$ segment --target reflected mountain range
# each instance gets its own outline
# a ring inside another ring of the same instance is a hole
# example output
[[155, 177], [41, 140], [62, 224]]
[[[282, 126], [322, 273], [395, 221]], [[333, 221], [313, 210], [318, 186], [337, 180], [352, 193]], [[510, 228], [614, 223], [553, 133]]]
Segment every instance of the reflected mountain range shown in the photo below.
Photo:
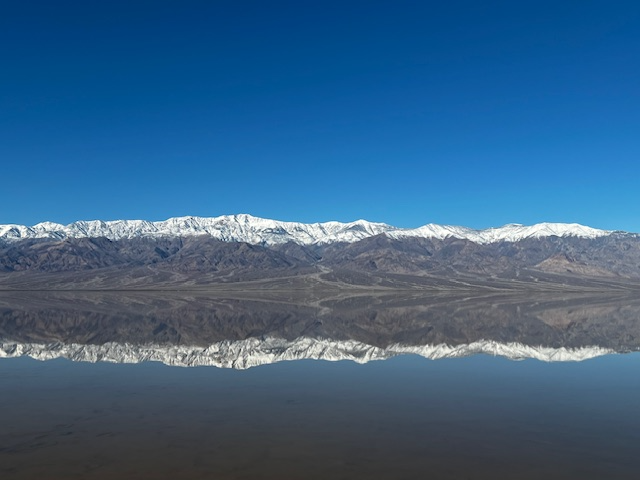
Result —
[[157, 361], [170, 365], [187, 366], [209, 365], [240, 369], [287, 360], [314, 359], [355, 361], [361, 363], [406, 354], [415, 354], [434, 359], [484, 354], [498, 355], [513, 359], [533, 358], [544, 361], [579, 361], [607, 354], [640, 350], [640, 301], [630, 296], [553, 296], [499, 295], [465, 296], [442, 294], [372, 295], [363, 290], [362, 294], [324, 298], [294, 298], [275, 295], [249, 298], [220, 298], [198, 293], [137, 293], [7, 292], [0, 294], [0, 357], [27, 356], [43, 360], [61, 357], [77, 361], [130, 363]]

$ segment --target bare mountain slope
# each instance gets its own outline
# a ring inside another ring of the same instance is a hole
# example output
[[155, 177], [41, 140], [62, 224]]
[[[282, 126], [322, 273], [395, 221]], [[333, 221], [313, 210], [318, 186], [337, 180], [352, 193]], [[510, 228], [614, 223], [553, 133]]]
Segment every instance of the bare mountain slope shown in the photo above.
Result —
[[[35, 226], [21, 237], [7, 237], [9, 231], [24, 233], [22, 229], [1, 227], [6, 242], [0, 248], [0, 288], [37, 289], [190, 288], [211, 285], [275, 280], [268, 288], [308, 288], [320, 285], [324, 288], [341, 288], [345, 285], [382, 288], [469, 288], [508, 289], [537, 288], [636, 289], [640, 281], [640, 236], [633, 234], [599, 231], [580, 226], [547, 223], [529, 227], [515, 225], [481, 231], [452, 227], [423, 226], [419, 237], [410, 231], [362, 221], [349, 224], [330, 223], [309, 225], [269, 221], [246, 216], [158, 222], [112, 222], [83, 225], [82, 235], [72, 236], [67, 233], [80, 229], [79, 223], [60, 231], [57, 225]], [[257, 243], [216, 238], [220, 231], [253, 238]], [[325, 237], [311, 241], [320, 231]], [[86, 236], [106, 232], [109, 236]], [[142, 234], [155, 228], [153, 235]], [[167, 225], [174, 229], [165, 235]], [[39, 238], [25, 238], [34, 233]]]

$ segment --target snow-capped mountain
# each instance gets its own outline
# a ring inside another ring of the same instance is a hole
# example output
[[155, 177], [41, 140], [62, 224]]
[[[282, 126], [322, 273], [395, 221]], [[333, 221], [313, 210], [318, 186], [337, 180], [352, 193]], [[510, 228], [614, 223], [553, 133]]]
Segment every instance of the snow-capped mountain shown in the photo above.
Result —
[[243, 242], [259, 245], [273, 245], [293, 242], [302, 245], [325, 244], [340, 242], [351, 243], [383, 233], [394, 239], [412, 237], [438, 239], [453, 238], [465, 239], [480, 244], [486, 244], [503, 241], [514, 242], [529, 238], [538, 238], [554, 236], [565, 237], [595, 238], [610, 235], [612, 231], [595, 229], [577, 224], [543, 223], [530, 226], [511, 224], [502, 227], [477, 230], [464, 227], [430, 224], [414, 229], [399, 228], [382, 223], [376, 223], [360, 220], [348, 223], [332, 222], [307, 224], [295, 222], [286, 222], [259, 218], [244, 214], [209, 218], [205, 217], [181, 217], [155, 222], [142, 220], [90, 221], [79, 221], [67, 225], [45, 222], [29, 227], [21, 225], [0, 225], [0, 239], [8, 243], [28, 239], [53, 239], [106, 237], [111, 240], [138, 238], [180, 237], [207, 235], [226, 242]]
[[262, 339], [253, 338], [237, 341], [224, 341], [205, 347], [184, 346], [138, 345], [111, 343], [95, 345], [55, 343], [51, 344], [29, 344], [8, 342], [0, 343], [0, 357], [13, 357], [26, 356], [41, 360], [64, 358], [75, 361], [94, 362], [135, 363], [146, 361], [155, 361], [174, 366], [214, 366], [224, 368], [242, 369], [285, 361], [310, 359], [332, 361], [348, 360], [363, 364], [371, 361], [387, 359], [398, 355], [413, 354], [429, 359], [455, 358], [483, 354], [505, 357], [512, 360], [535, 359], [546, 362], [581, 361], [616, 352], [610, 349], [594, 346], [571, 349], [524, 345], [519, 343], [502, 343], [486, 340], [464, 345], [451, 346], [446, 344], [415, 346], [397, 344], [382, 348], [351, 340], [343, 341], [302, 337], [292, 341], [270, 337]]

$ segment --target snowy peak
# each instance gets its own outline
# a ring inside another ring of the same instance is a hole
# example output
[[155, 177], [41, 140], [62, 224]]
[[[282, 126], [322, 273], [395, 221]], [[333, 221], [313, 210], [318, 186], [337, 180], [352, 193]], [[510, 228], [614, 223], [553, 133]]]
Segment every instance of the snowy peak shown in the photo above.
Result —
[[592, 238], [610, 235], [612, 231], [600, 230], [576, 224], [544, 223], [528, 226], [509, 224], [502, 227], [479, 230], [456, 226], [429, 224], [413, 229], [400, 228], [385, 224], [358, 220], [350, 223], [330, 222], [307, 224], [295, 222], [286, 222], [260, 218], [245, 214], [214, 217], [178, 217], [156, 222], [142, 220], [90, 221], [80, 221], [65, 225], [49, 222], [43, 222], [31, 227], [20, 225], [0, 225], [0, 241], [13, 242], [25, 239], [43, 239], [62, 240], [66, 238], [87, 238], [104, 237], [113, 240], [147, 237], [177, 237], [207, 235], [222, 241], [235, 242], [244, 242], [261, 245], [271, 245], [292, 242], [303, 245], [343, 242], [352, 243], [375, 235], [384, 234], [395, 239], [410, 237], [444, 239], [449, 237], [463, 239], [482, 244], [504, 241], [515, 242], [529, 238], [538, 238], [550, 236]]
[[570, 224], [558, 223], [541, 223], [530, 226], [526, 226], [519, 224], [509, 224], [502, 227], [479, 230], [470, 229], [465, 227], [445, 226], [430, 224], [412, 230], [404, 229], [388, 234], [391, 238], [413, 237], [434, 238], [443, 239], [449, 237], [464, 239], [483, 244], [493, 243], [502, 241], [515, 242], [529, 238], [538, 238], [554, 236], [563, 237], [597, 238], [603, 236], [610, 235], [613, 231], [600, 230], [574, 223]]

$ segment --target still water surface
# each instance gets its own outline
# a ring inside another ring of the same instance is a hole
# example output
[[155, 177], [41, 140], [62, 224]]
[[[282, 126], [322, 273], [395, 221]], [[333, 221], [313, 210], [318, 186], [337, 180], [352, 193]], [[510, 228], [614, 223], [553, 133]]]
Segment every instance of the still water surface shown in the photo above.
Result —
[[[124, 315], [122, 309], [97, 319], [86, 312], [104, 309], [64, 310], [61, 306], [32, 308], [3, 306], [0, 318], [1, 338], [6, 358], [0, 359], [0, 477], [11, 479], [212, 478], [216, 479], [327, 478], [407, 479], [420, 478], [461, 479], [604, 479], [637, 479], [640, 468], [640, 353], [609, 354], [579, 362], [544, 362], [532, 359], [518, 361], [487, 355], [432, 360], [415, 355], [401, 355], [361, 364], [350, 361], [295, 360], [263, 365], [242, 370], [203, 366], [183, 368], [150, 361], [130, 364], [77, 362], [62, 358], [44, 361], [11, 353], [10, 344], [58, 345], [68, 337], [77, 345], [90, 345], [82, 319], [112, 330], [91, 336], [98, 343], [121, 341], [133, 346], [145, 343], [144, 324], [150, 321], [157, 338], [167, 338], [150, 314]], [[546, 337], [554, 349], [560, 337], [572, 342], [571, 348], [600, 345], [628, 353], [640, 336], [631, 304], [604, 304], [597, 301], [597, 306], [581, 304], [582, 326], [553, 321], [551, 332], [542, 331], [560, 313], [521, 315], [538, 344]], [[360, 322], [351, 329], [359, 342], [375, 337], [383, 350], [393, 343], [387, 338], [401, 319], [388, 323], [380, 306], [373, 321], [370, 312], [343, 314], [341, 325], [353, 317], [375, 322], [378, 328], [359, 335]], [[251, 303], [255, 318], [269, 316], [270, 336], [280, 329], [289, 332], [310, 313], [272, 314], [266, 306], [259, 314]], [[423, 314], [428, 308], [414, 306], [405, 311], [412, 333], [437, 330], [441, 317]], [[234, 335], [246, 338], [238, 319], [248, 315], [234, 306], [231, 320], [217, 311], [210, 340], [236, 321]], [[461, 320], [452, 315], [443, 330], [458, 324], [449, 343], [461, 342]], [[192, 331], [192, 321], [171, 325], [178, 333]], [[522, 330], [509, 326], [515, 336], [503, 340], [523, 342]], [[502, 321], [482, 315], [491, 331]], [[552, 306], [575, 313], [575, 303]], [[344, 334], [326, 319], [323, 327]], [[264, 329], [252, 332], [254, 338], [264, 338]], [[211, 326], [214, 317], [196, 318]], [[406, 328], [393, 334], [406, 337]], [[535, 318], [546, 320], [536, 328]], [[65, 319], [74, 318], [64, 329]], [[501, 309], [494, 304], [487, 311]], [[478, 324], [469, 330], [477, 333]]]

